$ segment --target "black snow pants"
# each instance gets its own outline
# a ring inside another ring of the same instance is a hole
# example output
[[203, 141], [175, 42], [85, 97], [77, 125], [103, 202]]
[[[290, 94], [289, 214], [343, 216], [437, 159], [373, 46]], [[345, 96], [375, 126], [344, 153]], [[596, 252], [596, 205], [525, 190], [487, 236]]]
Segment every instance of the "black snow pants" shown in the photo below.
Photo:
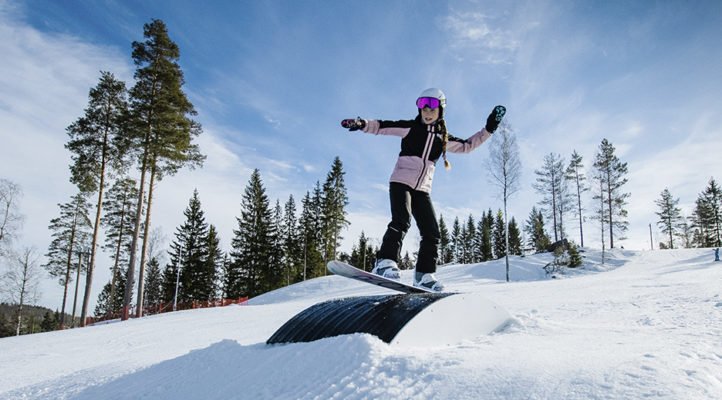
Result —
[[415, 190], [404, 184], [392, 182], [390, 186], [390, 197], [392, 220], [389, 224], [380, 249], [377, 253], [377, 258], [390, 259], [400, 263], [402, 242], [411, 225], [411, 218], [413, 214], [421, 236], [421, 240], [416, 267], [416, 272], [431, 273], [436, 272], [436, 264], [440, 239], [440, 233], [432, 202], [429, 194]]

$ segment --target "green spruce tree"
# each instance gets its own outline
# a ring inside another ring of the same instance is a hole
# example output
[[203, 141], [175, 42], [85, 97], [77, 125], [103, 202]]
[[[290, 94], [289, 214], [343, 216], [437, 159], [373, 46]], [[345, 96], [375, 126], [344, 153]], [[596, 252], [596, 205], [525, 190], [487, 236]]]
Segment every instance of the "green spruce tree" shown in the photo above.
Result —
[[452, 262], [453, 256], [452, 258], [453, 252], [451, 248], [451, 241], [450, 234], [442, 215], [440, 215], [439, 222], [440, 235], [439, 256], [439, 261], [441, 265], [447, 264]]
[[322, 239], [324, 246], [324, 257], [326, 262], [336, 258], [336, 252], [343, 238], [340, 232], [350, 224], [346, 218], [347, 214], [346, 207], [349, 202], [344, 180], [345, 173], [339, 157], [335, 157], [331, 169], [328, 173], [323, 187], [323, 191], [321, 200], [322, 228]]
[[231, 255], [233, 259], [232, 273], [229, 277], [228, 287], [231, 297], [244, 296], [252, 297], [261, 294], [268, 277], [268, 262], [271, 244], [271, 212], [269, 208], [269, 201], [261, 181], [259, 170], [254, 170], [242, 196], [241, 209], [241, 217], [237, 219], [238, 227], [234, 232]]
[[521, 233], [517, 224], [513, 216], [510, 221], [508, 226], [509, 240], [509, 253], [512, 255], [522, 255], [522, 242]]
[[504, 221], [504, 216], [502, 211], [499, 209], [494, 220], [493, 237], [493, 242], [494, 258], [498, 259], [502, 258], [506, 256], [506, 233]]
[[145, 281], [144, 290], [145, 290], [144, 299], [146, 307], [153, 305], [154, 306], [158, 304], [162, 301], [162, 274], [159, 262], [156, 257], [151, 257], [148, 263], [147, 270], [145, 277]]
[[204, 264], [207, 258], [207, 252], [208, 248], [206, 242], [209, 230], [199, 197], [198, 191], [195, 189], [184, 212], [185, 220], [176, 230], [175, 239], [171, 245], [170, 259], [179, 260], [177, 265], [180, 269], [178, 297], [178, 302], [186, 302], [206, 300], [208, 280]]
[[528, 239], [527, 245], [537, 253], [544, 252], [551, 243], [551, 239], [547, 234], [544, 227], [544, 216], [541, 210], [539, 210], [535, 207], [533, 207], [527, 220], [525, 225], [524, 230], [527, 235]]

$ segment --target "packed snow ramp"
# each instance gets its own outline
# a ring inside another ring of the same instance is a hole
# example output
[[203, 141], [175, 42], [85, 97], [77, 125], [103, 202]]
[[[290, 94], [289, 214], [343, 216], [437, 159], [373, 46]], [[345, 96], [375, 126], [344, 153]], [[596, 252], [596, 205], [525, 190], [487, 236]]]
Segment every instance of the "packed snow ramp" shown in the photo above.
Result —
[[277, 330], [268, 340], [267, 344], [306, 342], [345, 334], [364, 333], [376, 336], [384, 342], [401, 346], [422, 346], [451, 345], [496, 331], [506, 325], [510, 319], [509, 314], [501, 307], [476, 293], [424, 293], [422, 294], [407, 294], [352, 297], [332, 300], [316, 304], [297, 314]]

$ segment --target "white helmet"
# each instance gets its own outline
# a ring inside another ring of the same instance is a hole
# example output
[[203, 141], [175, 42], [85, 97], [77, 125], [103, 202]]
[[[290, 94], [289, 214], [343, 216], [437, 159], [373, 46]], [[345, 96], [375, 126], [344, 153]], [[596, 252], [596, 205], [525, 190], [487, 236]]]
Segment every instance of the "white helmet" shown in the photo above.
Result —
[[446, 97], [444, 93], [440, 89], [436, 88], [430, 88], [425, 90], [418, 96], [417, 100], [418, 102], [418, 98], [427, 97], [435, 98], [439, 100], [440, 106], [445, 109], [446, 101]]

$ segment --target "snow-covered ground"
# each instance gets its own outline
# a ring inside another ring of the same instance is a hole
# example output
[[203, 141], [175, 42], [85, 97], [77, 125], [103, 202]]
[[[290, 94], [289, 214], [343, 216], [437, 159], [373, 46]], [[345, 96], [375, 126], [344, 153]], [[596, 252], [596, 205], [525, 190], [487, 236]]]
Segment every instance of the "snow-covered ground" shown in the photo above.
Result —
[[[722, 262], [714, 262], [712, 249], [639, 252], [616, 250], [603, 266], [598, 251], [586, 251], [585, 267], [555, 279], [548, 278], [541, 268], [550, 258], [546, 255], [512, 259], [511, 283], [504, 282], [504, 261], [443, 267], [437, 275], [453, 291], [478, 292], [506, 309], [514, 319], [503, 330], [452, 346], [421, 348], [391, 346], [367, 334], [347, 335], [306, 343], [267, 346], [265, 342], [286, 320], [312, 304], [337, 297], [391, 293], [384, 289], [334, 276], [312, 280], [251, 299], [250, 305], [179, 312], [74, 330], [0, 339], [0, 399], [427, 399], [636, 399], [641, 398], [722, 399]], [[439, 324], [454, 324], [440, 315]], [[404, 271], [401, 278], [411, 280], [410, 272]]]

